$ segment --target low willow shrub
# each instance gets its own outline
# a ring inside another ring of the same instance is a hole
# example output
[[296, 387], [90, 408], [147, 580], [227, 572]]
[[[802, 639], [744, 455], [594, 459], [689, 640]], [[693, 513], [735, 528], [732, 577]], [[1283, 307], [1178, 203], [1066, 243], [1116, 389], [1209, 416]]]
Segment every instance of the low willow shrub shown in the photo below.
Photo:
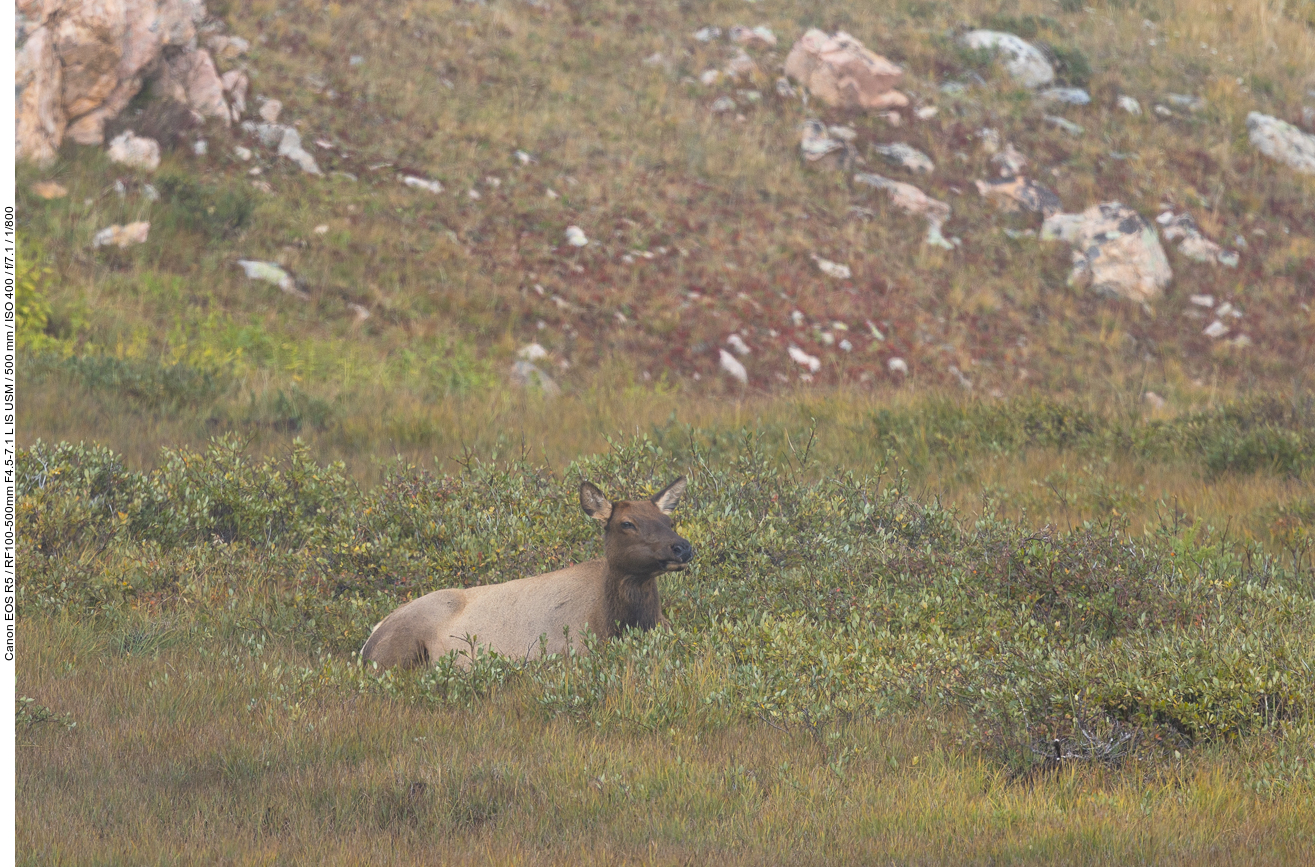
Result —
[[[148, 653], [186, 633], [248, 668], [268, 657], [267, 643], [296, 649], [304, 663], [260, 668], [271, 700], [297, 704], [364, 690], [403, 701], [465, 706], [511, 682], [531, 691], [542, 710], [604, 725], [719, 726], [748, 718], [818, 731], [859, 715], [922, 711], [953, 721], [963, 743], [1005, 749], [1060, 742], [1115, 760], [1134, 747], [1176, 749], [1310, 723], [1315, 693], [1314, 583], [1310, 574], [1200, 528], [1165, 528], [1134, 539], [1115, 528], [1086, 526], [1067, 532], [1024, 527], [989, 514], [968, 525], [938, 504], [917, 502], [902, 479], [879, 467], [870, 474], [834, 473], [815, 480], [767, 456], [753, 433], [711, 460], [692, 432], [683, 451], [640, 437], [574, 463], [561, 478], [527, 464], [469, 464], [458, 475], [440, 475], [401, 463], [389, 466], [381, 484], [363, 491], [335, 465], [317, 465], [300, 446], [279, 459], [249, 459], [237, 440], [217, 439], [206, 452], [166, 451], [151, 472], [129, 471], [115, 454], [95, 446], [36, 443], [18, 455], [21, 616], [57, 615], [92, 620], [119, 636], [109, 643], [127, 653]], [[691, 570], [661, 579], [664, 604], [674, 626], [602, 644], [580, 635], [581, 654], [526, 662], [478, 652], [469, 670], [447, 659], [424, 671], [380, 671], [354, 655], [375, 623], [400, 602], [436, 588], [503, 581], [601, 555], [600, 532], [580, 514], [575, 488], [586, 477], [617, 497], [650, 494], [683, 471], [693, 479], [677, 519], [698, 553]]]

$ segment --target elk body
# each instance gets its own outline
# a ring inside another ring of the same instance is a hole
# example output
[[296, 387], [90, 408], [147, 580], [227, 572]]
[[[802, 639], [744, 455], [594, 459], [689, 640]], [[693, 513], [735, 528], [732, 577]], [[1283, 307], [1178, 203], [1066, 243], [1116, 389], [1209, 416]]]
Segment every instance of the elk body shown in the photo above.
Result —
[[[513, 658], [531, 658], [542, 652], [561, 653], [586, 629], [607, 640], [629, 627], [647, 630], [664, 620], [657, 585], [658, 575], [684, 569], [694, 554], [691, 544], [674, 531], [670, 517], [686, 488], [686, 480], [681, 476], [650, 500], [611, 502], [594, 484], [582, 482], [579, 493], [581, 506], [586, 515], [605, 524], [605, 556], [552, 572], [492, 585], [438, 590], [401, 605], [376, 626], [362, 649], [362, 659], [384, 666], [426, 664], [454, 651], [472, 651], [474, 644]], [[470, 656], [458, 656], [459, 665], [470, 665]]]

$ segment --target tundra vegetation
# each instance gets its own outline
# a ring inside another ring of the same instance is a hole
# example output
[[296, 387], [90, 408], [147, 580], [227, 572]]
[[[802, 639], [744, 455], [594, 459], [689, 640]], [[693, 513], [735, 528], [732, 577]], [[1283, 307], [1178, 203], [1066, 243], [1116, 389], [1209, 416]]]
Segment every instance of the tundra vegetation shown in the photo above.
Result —
[[[1309, 375], [1315, 325], [1315, 186], [1249, 149], [1243, 119], [1253, 109], [1298, 121], [1315, 63], [1311, 2], [1128, 1], [635, 3], [618, 0], [326, 3], [234, 0], [209, 6], [251, 44], [252, 96], [278, 98], [327, 173], [319, 179], [267, 154], [240, 161], [241, 133], [206, 128], [207, 154], [168, 147], [155, 175], [138, 175], [70, 143], [48, 169], [20, 164], [18, 848], [21, 863], [416, 863], [475, 858], [497, 863], [734, 863], [1289, 864], [1315, 861], [1315, 412]], [[491, 653], [412, 670], [364, 665], [357, 654], [372, 626], [407, 599], [550, 571], [601, 555], [601, 530], [577, 506], [582, 478], [617, 496], [646, 497], [682, 473], [690, 480], [674, 526], [699, 552], [687, 570], [658, 578], [669, 627], [587, 643], [588, 653], [515, 662]], [[994, 126], [1033, 160], [1069, 211], [1115, 197], [1151, 218], [1168, 201], [1223, 244], [1244, 237], [1237, 269], [1192, 262], [1168, 248], [1176, 281], [1148, 310], [1065, 287], [1071, 255], [970, 192], [992, 170], [971, 136]], [[774, 63], [809, 26], [847, 30], [906, 69], [904, 89], [940, 112], [900, 127], [773, 96]], [[858, 219], [846, 176], [802, 167], [797, 126], [814, 114], [869, 141], [905, 141], [933, 157], [935, 173], [911, 180], [954, 207], [955, 252], [923, 245], [923, 227], [873, 196]], [[956, 47], [961, 26], [1002, 28], [1048, 44], [1065, 81], [1091, 91], [1081, 138], [1053, 128], [989, 58]], [[690, 38], [699, 27], [770, 24], [782, 42], [753, 85], [696, 84], [729, 50]], [[1209, 294], [1242, 310], [1251, 345], [1205, 337], [1190, 294]], [[506, 366], [534, 340], [562, 396], [506, 388]], [[237, 259], [279, 260], [309, 300], [246, 280]], [[733, 328], [751, 345], [747, 389], [717, 372], [718, 348]], [[151, 221], [149, 241], [124, 249], [89, 246], [105, 224]], [[823, 362], [810, 384], [783, 351], [789, 340]], [[1201, 110], [1151, 111], [1165, 93], [1204, 96]], [[169, 114], [143, 96], [135, 121], [167, 125]], [[441, 195], [400, 183], [399, 172], [442, 182]], [[847, 283], [821, 272], [812, 255], [852, 268]], [[30, 185], [50, 178], [70, 195], [39, 200]], [[1138, 118], [1114, 107], [1123, 93], [1142, 100]], [[745, 120], [709, 108], [733, 97]], [[938, 89], [979, 76], [964, 97]], [[582, 228], [587, 246], [564, 243], [568, 225]]]

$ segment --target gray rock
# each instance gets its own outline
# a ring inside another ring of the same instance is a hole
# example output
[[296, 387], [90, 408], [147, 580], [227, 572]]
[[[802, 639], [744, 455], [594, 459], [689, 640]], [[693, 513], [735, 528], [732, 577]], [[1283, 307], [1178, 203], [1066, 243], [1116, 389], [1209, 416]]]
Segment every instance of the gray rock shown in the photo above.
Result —
[[1315, 174], [1315, 136], [1303, 132], [1293, 125], [1274, 117], [1254, 112], [1247, 115], [1247, 126], [1251, 145], [1265, 155], [1302, 173]]
[[1029, 88], [1037, 88], [1048, 84], [1054, 80], [1054, 70], [1042, 51], [1027, 41], [1011, 33], [986, 30], [975, 30], [964, 35], [963, 42], [970, 49], [994, 51], [1000, 58], [1011, 77], [1020, 84]]
[[1141, 105], [1135, 98], [1125, 95], [1118, 96], [1117, 104], [1118, 108], [1132, 115], [1142, 115], [1142, 110]]
[[1084, 106], [1090, 104], [1091, 98], [1087, 91], [1079, 88], [1051, 88], [1037, 94], [1040, 100], [1051, 103], [1079, 106]]
[[1052, 115], [1044, 115], [1043, 117], [1046, 122], [1072, 136], [1079, 137], [1085, 133], [1085, 128], [1064, 118]]
[[126, 130], [110, 142], [107, 155], [111, 161], [152, 172], [160, 165], [160, 146], [154, 139], [138, 136], [131, 130]]
[[805, 160], [809, 164], [825, 163], [829, 165], [842, 166], [850, 162], [851, 147], [844, 141], [831, 135], [826, 125], [819, 120], [809, 119], [802, 124], [800, 149]]
[[96, 233], [92, 240], [92, 248], [98, 248], [104, 246], [116, 246], [120, 248], [126, 248], [133, 245], [143, 243], [147, 240], [150, 226], [150, 222], [134, 222], [124, 225], [112, 225]]
[[1050, 216], [1061, 212], [1061, 201], [1055, 192], [1033, 180], [1018, 177], [996, 181], [987, 181], [979, 180], [975, 183], [980, 195], [995, 202], [1004, 210], [1016, 211], [1020, 210]]
[[1206, 107], [1206, 99], [1196, 96], [1170, 93], [1166, 95], [1166, 101], [1179, 108], [1194, 112], [1202, 110]]
[[1141, 303], [1149, 303], [1160, 296], [1173, 275], [1155, 229], [1134, 210], [1115, 201], [1093, 206], [1080, 214], [1060, 213], [1047, 218], [1043, 223], [1041, 239], [1066, 241], [1072, 246], [1074, 267], [1068, 281], [1071, 286], [1088, 285], [1099, 293], [1121, 297]]
[[928, 155], [904, 143], [893, 143], [876, 145], [872, 148], [888, 162], [918, 174], [931, 174], [934, 170], [934, 164]]

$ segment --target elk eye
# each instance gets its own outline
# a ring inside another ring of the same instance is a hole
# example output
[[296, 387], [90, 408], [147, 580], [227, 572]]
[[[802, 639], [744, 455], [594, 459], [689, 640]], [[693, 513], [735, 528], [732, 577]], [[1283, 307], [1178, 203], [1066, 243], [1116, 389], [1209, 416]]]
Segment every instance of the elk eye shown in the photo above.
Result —
[[624, 521], [620, 524], [622, 529], [631, 530], [635, 529], [635, 525], [629, 521]]

